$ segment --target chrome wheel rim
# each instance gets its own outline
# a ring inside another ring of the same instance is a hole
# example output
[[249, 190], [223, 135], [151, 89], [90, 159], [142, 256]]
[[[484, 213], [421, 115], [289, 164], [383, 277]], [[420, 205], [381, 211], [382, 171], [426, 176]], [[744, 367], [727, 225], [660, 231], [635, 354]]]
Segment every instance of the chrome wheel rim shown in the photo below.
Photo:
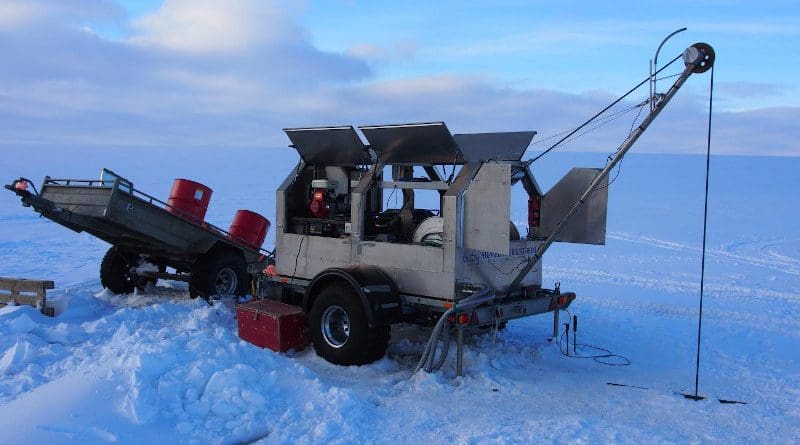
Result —
[[230, 268], [223, 268], [218, 274], [215, 281], [215, 288], [217, 295], [233, 295], [238, 287], [238, 278], [236, 272]]
[[348, 341], [350, 333], [350, 322], [349, 317], [345, 311], [339, 306], [330, 306], [324, 312], [321, 321], [321, 328], [325, 342], [333, 348], [340, 348]]

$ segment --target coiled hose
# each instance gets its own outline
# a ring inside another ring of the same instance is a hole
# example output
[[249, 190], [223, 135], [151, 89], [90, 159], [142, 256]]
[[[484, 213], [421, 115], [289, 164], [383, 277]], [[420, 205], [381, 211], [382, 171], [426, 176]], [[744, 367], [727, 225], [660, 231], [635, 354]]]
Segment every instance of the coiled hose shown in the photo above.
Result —
[[[444, 328], [448, 316], [456, 310], [455, 305], [444, 312], [437, 322], [423, 352], [422, 357], [412, 373], [417, 373], [421, 368], [428, 372], [432, 372], [441, 368], [449, 352], [450, 338], [448, 331]], [[494, 299], [495, 295], [490, 287], [485, 287], [476, 293], [462, 300], [457, 303], [459, 310], [469, 309]], [[438, 348], [438, 343], [444, 339], [443, 349], [440, 357], [436, 360], [436, 352]]]

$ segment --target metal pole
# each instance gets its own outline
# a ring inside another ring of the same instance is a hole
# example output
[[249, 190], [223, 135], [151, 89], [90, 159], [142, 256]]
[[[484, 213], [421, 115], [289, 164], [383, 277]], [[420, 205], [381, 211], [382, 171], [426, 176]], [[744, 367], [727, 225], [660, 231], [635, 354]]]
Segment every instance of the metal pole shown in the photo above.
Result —
[[559, 334], [559, 315], [560, 311], [561, 310], [557, 309], [553, 312], [553, 338], [557, 338]]
[[457, 377], [463, 376], [463, 352], [464, 330], [464, 325], [459, 323], [458, 328], [457, 339], [457, 350], [456, 371]]
[[[649, 93], [648, 97], [653, 99], [654, 95], [654, 82], [653, 80], [655, 76], [653, 74], [653, 62], [652, 58], [649, 62], [649, 70], [650, 76], [649, 89]], [[653, 102], [651, 100], [650, 107], [651, 111], [653, 110], [654, 106]]]
[[[546, 250], [551, 246], [555, 239], [596, 188], [608, 175], [665, 107], [693, 72], [699, 63], [704, 60], [705, 54], [696, 50], [694, 61], [685, 60], [686, 66], [684, 70], [660, 101], [656, 104], [654, 108], [642, 122], [628, 137], [621, 145], [605, 167], [595, 178], [578, 201], [537, 249], [534, 254], [508, 287], [507, 293], [517, 288], [523, 279], [534, 266], [542, 257]], [[684, 54], [688, 55], [689, 51]]]

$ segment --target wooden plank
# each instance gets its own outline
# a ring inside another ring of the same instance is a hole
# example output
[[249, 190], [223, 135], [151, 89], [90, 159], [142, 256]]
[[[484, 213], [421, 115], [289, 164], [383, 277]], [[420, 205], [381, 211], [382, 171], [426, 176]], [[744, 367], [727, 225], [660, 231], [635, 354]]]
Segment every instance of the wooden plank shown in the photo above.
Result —
[[0, 277], [0, 289], [7, 290], [13, 292], [32, 292], [43, 293], [47, 289], [54, 289], [54, 282], [50, 280], [35, 280], [20, 278], [16, 278]]
[[39, 305], [40, 300], [43, 300], [43, 297], [38, 295], [26, 295], [12, 294], [0, 293], [0, 302], [9, 303], [23, 304], [30, 305], [36, 307]]
[[54, 282], [50, 280], [36, 280], [21, 278], [0, 277], [0, 291], [7, 291], [5, 292], [0, 292], [0, 308], [12, 303], [18, 305], [28, 305], [41, 308], [41, 312], [45, 315], [50, 316], [54, 316], [54, 308], [46, 306], [46, 289], [54, 289]]

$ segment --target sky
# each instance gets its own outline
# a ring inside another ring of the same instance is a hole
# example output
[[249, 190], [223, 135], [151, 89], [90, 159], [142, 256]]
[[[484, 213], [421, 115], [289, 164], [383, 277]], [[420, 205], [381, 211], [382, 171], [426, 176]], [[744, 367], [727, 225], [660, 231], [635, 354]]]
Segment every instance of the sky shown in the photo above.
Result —
[[[712, 151], [717, 154], [800, 156], [800, 91], [793, 81], [800, 63], [800, 6], [791, 1], [752, 2], [726, 1], [599, 2], [567, 1], [401, 1], [318, 0], [298, 1], [241, 0], [0, 0], [0, 54], [5, 69], [0, 70], [0, 147], [138, 147], [149, 150], [189, 147], [224, 150], [240, 147], [284, 147], [289, 143], [281, 128], [326, 125], [353, 125], [445, 121], [453, 133], [534, 130], [539, 132], [529, 155], [548, 147], [548, 137], [577, 126], [648, 75], [649, 64], [660, 42], [675, 29], [688, 28], [666, 42], [658, 58], [661, 66], [696, 42], [707, 42], [716, 49]], [[641, 152], [700, 153], [705, 151], [710, 73], [693, 75], [635, 148]], [[562, 148], [579, 151], [613, 151], [629, 132], [639, 109], [634, 109]], [[628, 108], [648, 98], [647, 86], [611, 112]], [[683, 67], [678, 62], [663, 72], [667, 77]], [[660, 93], [669, 88], [670, 78], [658, 82]]]

